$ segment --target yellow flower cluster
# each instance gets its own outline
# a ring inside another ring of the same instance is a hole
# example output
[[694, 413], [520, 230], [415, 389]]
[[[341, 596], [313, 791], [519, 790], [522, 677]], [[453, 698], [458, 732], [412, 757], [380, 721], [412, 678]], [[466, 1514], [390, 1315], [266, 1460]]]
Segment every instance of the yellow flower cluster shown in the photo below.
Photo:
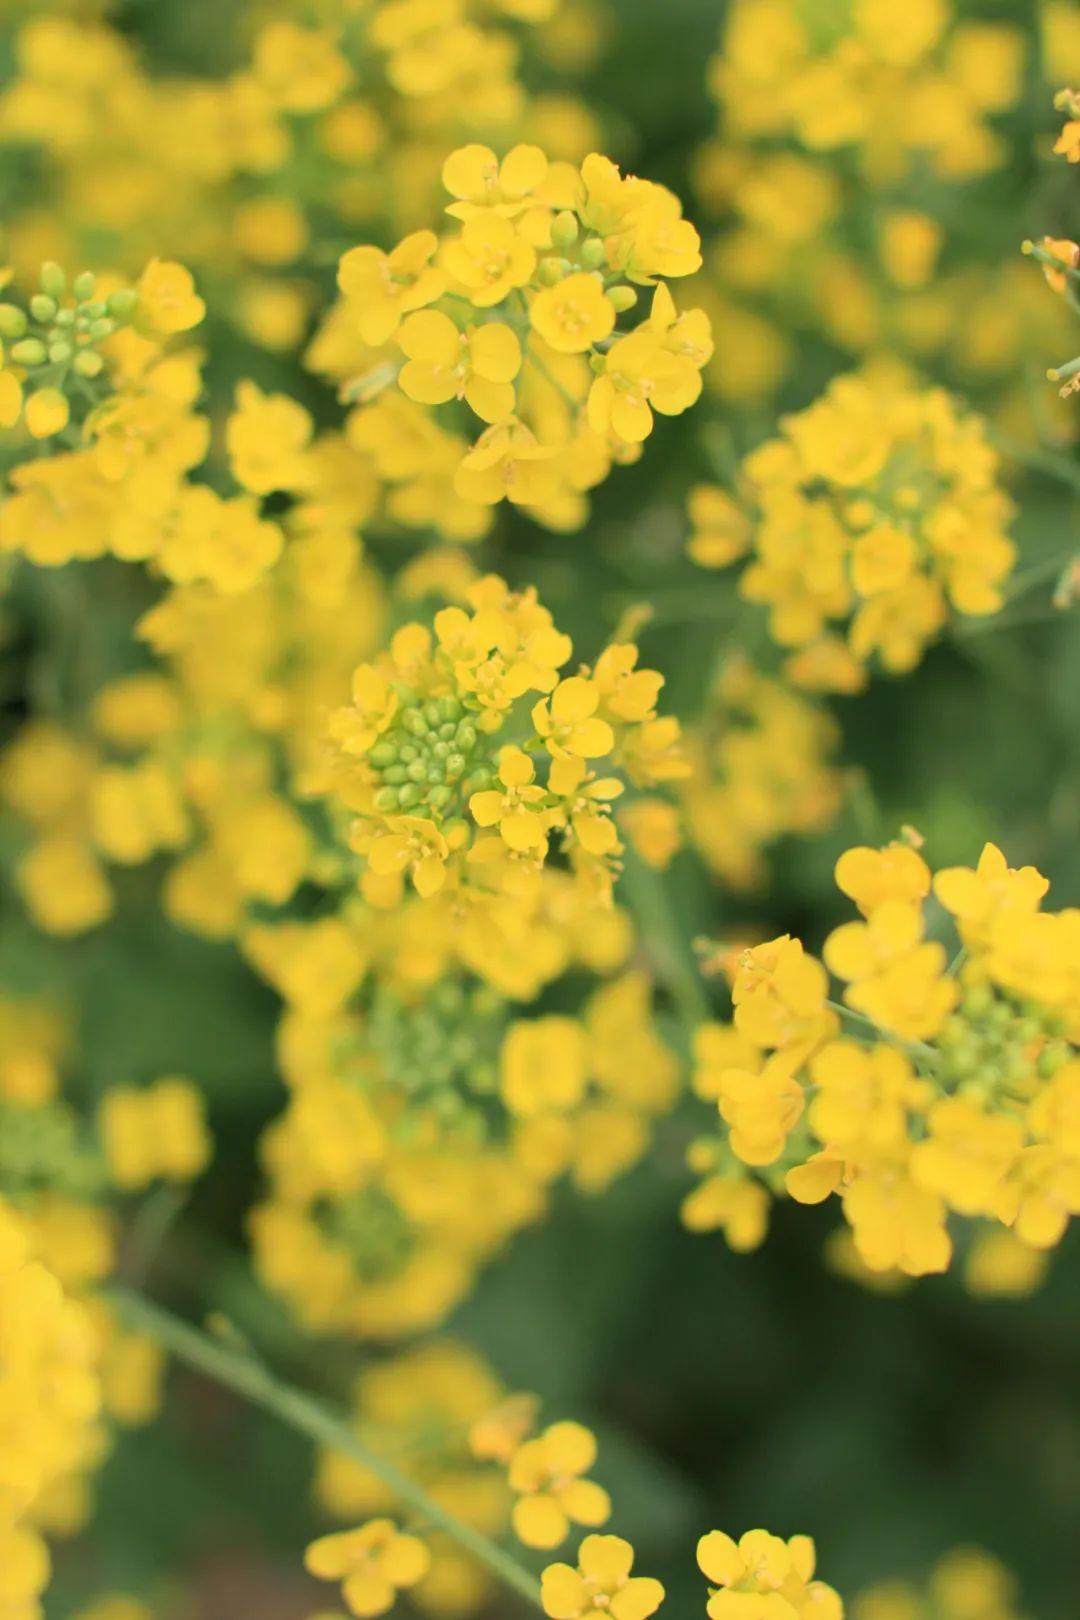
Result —
[[721, 106], [726, 126], [737, 139], [790, 136], [811, 152], [854, 151], [863, 173], [875, 182], [895, 180], [920, 162], [946, 180], [967, 180], [1001, 163], [1007, 149], [991, 127], [993, 118], [1009, 110], [1020, 96], [1025, 44], [1018, 31], [1008, 25], [960, 18], [936, 0], [916, 0], [899, 18], [888, 0], [867, 0], [816, 27], [794, 0], [737, 0], [728, 17], [723, 48], [711, 64], [711, 87]]
[[609, 806], [624, 790], [620, 779], [597, 769], [620, 770], [641, 787], [682, 775], [677, 722], [657, 717], [656, 703], [663, 677], [637, 666], [637, 649], [631, 644], [608, 645], [593, 666], [563, 676], [572, 654], [571, 639], [558, 631], [533, 590], [513, 593], [501, 579], [488, 575], [467, 591], [467, 607], [450, 606], [436, 614], [432, 631], [416, 623], [397, 630], [387, 655], [354, 671], [351, 704], [334, 714], [330, 733], [339, 755], [328, 787], [356, 814], [349, 843], [362, 860], [361, 888], [367, 901], [382, 908], [399, 904], [407, 881], [423, 900], [442, 896], [444, 905], [493, 907], [502, 896], [535, 899], [553, 844], [588, 891], [606, 898], [622, 848]]
[[851, 1608], [852, 1620], [1021, 1620], [1017, 1584], [1013, 1576], [996, 1558], [976, 1547], [958, 1547], [941, 1557], [922, 1586], [901, 1580], [881, 1582], [859, 1593]]
[[814, 1576], [816, 1553], [813, 1541], [803, 1534], [784, 1539], [760, 1528], [744, 1533], [737, 1541], [721, 1531], [711, 1531], [700, 1539], [697, 1549], [697, 1563], [711, 1585], [706, 1611], [710, 1620], [735, 1620], [758, 1615], [764, 1620], [843, 1620], [843, 1603], [835, 1590]]
[[[511, 1496], [504, 1472], [484, 1450], [484, 1437], [496, 1430], [500, 1441], [517, 1416], [525, 1429], [535, 1404], [530, 1397], [508, 1397], [491, 1369], [473, 1350], [458, 1340], [434, 1339], [410, 1347], [361, 1371], [355, 1382], [352, 1407], [355, 1434], [377, 1454], [394, 1456], [407, 1476], [456, 1517], [487, 1536], [499, 1538], [507, 1527]], [[481, 1606], [491, 1587], [486, 1571], [447, 1535], [428, 1530], [424, 1536], [430, 1558], [429, 1570], [410, 1593], [410, 1602], [432, 1615], [467, 1613]], [[315, 1490], [320, 1506], [336, 1518], [354, 1523], [366, 1515], [391, 1513], [394, 1496], [376, 1475], [339, 1451], [323, 1450], [319, 1459]]]
[[[697, 1142], [690, 1161], [708, 1177], [687, 1202], [683, 1216], [696, 1229], [724, 1226], [734, 1247], [750, 1248], [763, 1237], [768, 1197], [745, 1167], [757, 1169], [766, 1185], [809, 1204], [838, 1193], [861, 1260], [873, 1271], [899, 1270], [914, 1275], [946, 1269], [951, 1258], [948, 1214], [1003, 1224], [1027, 1249], [1044, 1250], [1059, 1242], [1072, 1215], [1080, 1212], [1080, 1149], [1074, 1128], [1080, 1087], [1080, 911], [1043, 912], [1046, 882], [1033, 867], [1011, 870], [995, 846], [987, 844], [976, 867], [931, 871], [910, 842], [882, 849], [852, 848], [837, 862], [837, 884], [857, 905], [862, 919], [837, 927], [825, 942], [823, 966], [788, 935], [749, 949], [739, 958], [732, 987], [734, 1025], [705, 1025], [696, 1034], [697, 1094], [715, 1100], [724, 1126], [718, 1139]], [[926, 937], [925, 905], [931, 894], [957, 927], [961, 947], [952, 968], [941, 940]], [[846, 985], [842, 1006], [828, 1000], [828, 969]], [[847, 1008], [850, 1032], [839, 1032]]]
[[[654, 424], [654, 414], [681, 415], [701, 394], [700, 370], [713, 352], [708, 322], [700, 310], [678, 314], [666, 281], [700, 268], [699, 240], [673, 193], [654, 183], [622, 174], [610, 160], [594, 152], [576, 169], [530, 145], [516, 145], [501, 159], [487, 146], [472, 144], [451, 153], [442, 169], [453, 227], [441, 237], [431, 230], [413, 231], [388, 253], [369, 245], [354, 247], [342, 258], [337, 278], [343, 299], [316, 349], [335, 367], [336, 334], [365, 346], [364, 370], [344, 381], [344, 394], [362, 399], [346, 426], [351, 442], [373, 453], [381, 476], [395, 486], [390, 512], [401, 521], [431, 521], [449, 538], [474, 539], [487, 530], [492, 507], [506, 499], [557, 530], [580, 529], [588, 515], [586, 492], [605, 477], [614, 462], [634, 460]], [[626, 330], [616, 322], [639, 302], [638, 288], [653, 289], [648, 315]], [[431, 412], [456, 403], [451, 428]]]
[[401, 967], [371, 962], [375, 945], [394, 950], [377, 915], [364, 932], [350, 932], [344, 921], [254, 929], [248, 943], [253, 959], [291, 1000], [279, 1037], [279, 1056], [292, 1093], [288, 1107], [263, 1138], [263, 1160], [270, 1179], [269, 1197], [251, 1212], [251, 1233], [259, 1275], [310, 1328], [381, 1339], [437, 1325], [469, 1289], [479, 1268], [518, 1230], [543, 1218], [552, 1186], [565, 1174], [584, 1194], [598, 1194], [640, 1159], [650, 1145], [653, 1119], [670, 1111], [678, 1091], [679, 1068], [652, 1021], [650, 985], [640, 973], [624, 973], [592, 992], [579, 1016], [511, 1017], [511, 1008], [489, 987], [456, 973], [419, 981], [417, 950], [428, 949], [425, 918], [406, 911], [401, 917]]
[[89, 1465], [95, 1452], [95, 1428], [102, 1398], [97, 1362], [98, 1346], [90, 1314], [66, 1295], [57, 1279], [32, 1253], [29, 1236], [15, 1211], [0, 1198], [0, 1534], [0, 1589], [5, 1607], [13, 1616], [34, 1615], [50, 1574], [50, 1555], [37, 1527], [51, 1494]]
[[706, 696], [705, 713], [686, 739], [691, 775], [678, 787], [690, 839], [710, 869], [725, 883], [738, 890], [760, 886], [766, 875], [765, 851], [776, 839], [789, 834], [808, 836], [822, 832], [834, 821], [845, 796], [845, 775], [831, 762], [840, 741], [836, 723], [824, 709], [778, 680], [756, 670], [743, 655], [727, 659]]
[[[814, 405], [782, 420], [783, 435], [752, 452], [741, 465], [747, 500], [753, 511], [753, 525], [735, 530], [729, 556], [753, 547], [738, 586], [745, 599], [768, 606], [771, 635], [788, 653], [784, 670], [794, 683], [820, 691], [859, 691], [875, 658], [890, 673], [906, 673], [919, 662], [926, 646], [948, 624], [950, 608], [962, 615], [987, 615], [1000, 609], [1016, 550], [1007, 532], [1012, 504], [997, 483], [997, 457], [978, 418], [961, 411], [943, 390], [920, 390], [891, 380], [855, 375], [836, 379]], [[698, 530], [690, 544], [699, 561], [708, 555]]]

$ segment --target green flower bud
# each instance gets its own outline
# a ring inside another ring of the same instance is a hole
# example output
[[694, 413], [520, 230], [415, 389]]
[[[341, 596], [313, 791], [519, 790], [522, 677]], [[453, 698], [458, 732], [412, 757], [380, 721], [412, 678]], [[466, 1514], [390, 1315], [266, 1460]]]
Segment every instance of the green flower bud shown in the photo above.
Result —
[[125, 321], [132, 315], [138, 302], [138, 295], [134, 289], [121, 289], [112, 293], [107, 300], [107, 308], [110, 315], [118, 321]]
[[599, 237], [589, 236], [582, 246], [579, 256], [583, 267], [587, 270], [599, 270], [606, 262], [606, 252], [603, 241]]
[[95, 351], [87, 350], [76, 355], [73, 364], [74, 370], [81, 376], [87, 378], [93, 378], [99, 375], [104, 367], [104, 362], [100, 354]]
[[58, 307], [54, 298], [42, 293], [36, 293], [31, 297], [29, 305], [31, 314], [36, 321], [43, 324], [51, 323], [55, 317]]
[[988, 985], [981, 984], [972, 987], [967, 991], [963, 999], [963, 1011], [968, 1018], [975, 1019], [980, 1019], [986, 1016], [994, 1004], [993, 993]]
[[552, 223], [551, 232], [552, 243], [557, 250], [564, 252], [576, 242], [579, 232], [579, 223], [576, 215], [570, 210], [561, 210], [555, 217]]
[[66, 288], [66, 276], [61, 266], [52, 261], [46, 261], [41, 268], [39, 276], [39, 284], [42, 292], [55, 299], [62, 297]]
[[375, 808], [381, 813], [391, 813], [398, 808], [398, 789], [391, 786], [384, 786], [377, 791], [374, 800]]
[[405, 741], [398, 746], [398, 751], [397, 756], [400, 761], [406, 764], [411, 763], [419, 757], [420, 751], [418, 747], [413, 743]]
[[428, 725], [431, 730], [436, 730], [442, 722], [443, 717], [440, 703], [436, 700], [431, 700], [424, 705], [423, 713]]
[[8, 339], [20, 339], [27, 329], [27, 319], [23, 310], [11, 303], [0, 303], [0, 337]]
[[49, 345], [48, 356], [51, 363], [59, 365], [66, 364], [72, 359], [74, 352], [72, 345], [66, 340], [60, 339]]
[[25, 338], [13, 344], [10, 352], [12, 360], [21, 366], [34, 367], [45, 364], [47, 358], [47, 352], [44, 343], [36, 338]]
[[116, 328], [113, 321], [105, 317], [92, 321], [89, 330], [89, 335], [95, 341], [100, 341], [110, 336]]
[[368, 755], [369, 759], [373, 766], [379, 769], [394, 763], [397, 758], [397, 750], [392, 742], [382, 741], [373, 746]]
[[76, 326], [76, 314], [73, 309], [64, 307], [58, 310], [54, 320], [54, 325], [64, 328], [71, 328]]
[[570, 273], [572, 266], [568, 259], [546, 256], [541, 259], [537, 268], [538, 279], [544, 286], [553, 286], [563, 279]]
[[1038, 1056], [1036, 1063], [1036, 1069], [1039, 1077], [1045, 1080], [1051, 1079], [1070, 1058], [1069, 1046], [1063, 1042], [1052, 1042], [1045, 1046]]
[[82, 304], [82, 312], [89, 320], [93, 321], [104, 317], [107, 312], [107, 303], [101, 299], [93, 299]]
[[96, 284], [96, 279], [93, 272], [87, 270], [79, 273], [74, 279], [72, 285], [72, 292], [77, 301], [84, 302], [93, 298]]
[[446, 722], [455, 722], [461, 717], [462, 708], [458, 699], [450, 694], [438, 700], [441, 719]]
[[421, 783], [427, 780], [428, 774], [428, 769], [423, 759], [415, 759], [406, 766], [406, 775], [409, 781], [416, 783]]
[[461, 753], [449, 753], [444, 762], [444, 777], [449, 781], [456, 781], [462, 774], [466, 767], [466, 759]]
[[407, 779], [406, 768], [405, 764], [398, 763], [386, 768], [383, 774], [383, 780], [388, 784], [397, 786], [404, 783]]
[[398, 791], [398, 802], [401, 809], [406, 810], [411, 809], [419, 803], [422, 796], [420, 787], [414, 782], [405, 783]]
[[477, 733], [474, 725], [469, 720], [464, 720], [458, 726], [456, 732], [456, 740], [459, 747], [464, 753], [470, 753], [475, 746], [477, 739]]
[[444, 783], [437, 783], [430, 788], [427, 797], [429, 806], [435, 811], [441, 811], [451, 800], [453, 791], [451, 787]]
[[601, 354], [593, 353], [589, 356], [590, 369], [598, 376], [603, 375], [606, 370], [606, 363], [605, 356]]
[[424, 736], [427, 732], [427, 724], [418, 708], [406, 708], [401, 715], [401, 725], [414, 736]]
[[622, 313], [634, 307], [638, 301], [638, 293], [628, 285], [617, 285], [607, 290], [605, 295], [616, 311]]

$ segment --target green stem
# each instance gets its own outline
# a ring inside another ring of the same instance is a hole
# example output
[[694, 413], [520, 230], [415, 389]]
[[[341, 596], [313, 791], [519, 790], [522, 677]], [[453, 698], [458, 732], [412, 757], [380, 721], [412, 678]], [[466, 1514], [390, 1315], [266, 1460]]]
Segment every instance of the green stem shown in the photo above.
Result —
[[179, 1360], [266, 1411], [315, 1442], [346, 1455], [378, 1477], [398, 1499], [433, 1528], [445, 1532], [498, 1579], [537, 1607], [542, 1607], [538, 1582], [509, 1553], [442, 1507], [390, 1461], [370, 1450], [348, 1425], [346, 1420], [314, 1397], [277, 1379], [258, 1362], [221, 1343], [132, 1291], [114, 1290], [107, 1296], [118, 1316], [130, 1329], [148, 1335]]
[[1033, 470], [1060, 481], [1075, 490], [1080, 490], [1080, 466], [1052, 450], [1040, 447], [1030, 447], [995, 428], [989, 436], [996, 448], [1009, 458]]
[[712, 1013], [690, 945], [678, 925], [666, 886], [660, 875], [650, 867], [628, 846], [624, 852], [622, 882], [640, 926], [643, 942], [656, 964], [659, 975], [675, 1001], [689, 1038], [696, 1026], [712, 1017]]
[[880, 1027], [873, 1019], [837, 1001], [827, 998], [825, 1004], [843, 1018], [853, 1022], [873, 1032], [878, 1039], [898, 1047], [906, 1052], [914, 1060], [936, 1065], [938, 1055], [937, 1050], [927, 1043], [915, 1040], [908, 1040]]

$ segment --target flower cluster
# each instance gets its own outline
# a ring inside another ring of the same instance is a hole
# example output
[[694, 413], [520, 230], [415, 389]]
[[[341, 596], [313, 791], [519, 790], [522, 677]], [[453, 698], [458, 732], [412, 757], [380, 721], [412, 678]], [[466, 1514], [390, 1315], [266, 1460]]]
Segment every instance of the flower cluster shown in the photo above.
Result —
[[624, 790], [619, 777], [598, 774], [598, 768], [621, 769], [638, 786], [682, 775], [677, 722], [658, 718], [655, 707], [663, 677], [637, 666], [637, 649], [631, 644], [608, 645], [594, 665], [563, 676], [573, 647], [531, 590], [515, 593], [493, 575], [468, 590], [466, 607], [448, 607], [436, 614], [432, 631], [417, 623], [399, 629], [383, 659], [359, 667], [352, 677], [353, 702], [333, 715], [330, 732], [339, 754], [329, 787], [356, 815], [349, 842], [363, 862], [361, 887], [368, 902], [385, 908], [399, 903], [407, 881], [423, 900], [446, 894], [449, 904], [491, 904], [499, 895], [536, 896], [553, 844], [588, 890], [602, 897], [608, 893], [622, 847], [609, 806]]
[[782, 437], [768, 441], [743, 461], [742, 474], [753, 525], [730, 526], [731, 544], [709, 552], [697, 534], [691, 544], [699, 560], [726, 561], [753, 548], [738, 585], [745, 599], [768, 606], [771, 635], [788, 652], [785, 671], [794, 683], [822, 691], [859, 691], [875, 658], [891, 673], [906, 673], [918, 663], [927, 644], [948, 624], [950, 608], [962, 615], [989, 615], [1001, 607], [1016, 548], [1007, 533], [1012, 505], [997, 483], [997, 457], [978, 418], [960, 410], [943, 390], [924, 391], [867, 375], [837, 378], [815, 404], [782, 420]]
[[[751, 1247], [763, 1237], [768, 1197], [745, 1168], [757, 1169], [765, 1184], [808, 1204], [838, 1194], [861, 1261], [873, 1271], [932, 1272], [946, 1269], [952, 1253], [947, 1216], [1001, 1223], [1028, 1249], [1045, 1250], [1060, 1241], [1071, 1215], [1080, 1213], [1080, 1166], [1074, 1121], [1080, 1074], [1077, 1052], [1080, 911], [1042, 911], [1046, 882], [1033, 867], [1011, 870], [995, 846], [987, 844], [976, 868], [948, 868], [933, 875], [916, 849], [903, 841], [881, 850], [852, 848], [837, 862], [837, 884], [857, 905], [862, 918], [836, 928], [825, 942], [823, 966], [788, 935], [750, 949], [738, 959], [732, 986], [733, 1026], [706, 1025], [697, 1032], [695, 1090], [716, 1102], [724, 1129], [694, 1146], [690, 1161], [710, 1174], [686, 1203], [685, 1218], [698, 1229], [723, 1225], [735, 1247]], [[961, 946], [951, 967], [944, 942], [926, 936], [926, 905], [932, 893], [935, 905], [953, 918]], [[845, 986], [842, 1005], [828, 1000], [828, 968]]]
[[[647, 1152], [654, 1119], [670, 1110], [678, 1093], [679, 1067], [653, 1024], [649, 982], [639, 973], [624, 973], [593, 991], [579, 1015], [517, 1016], [493, 987], [416, 958], [429, 947], [424, 916], [404, 912], [398, 936], [400, 961], [377, 913], [363, 932], [340, 921], [252, 929], [247, 943], [252, 960], [289, 1000], [278, 1049], [292, 1098], [262, 1140], [270, 1193], [251, 1214], [251, 1232], [258, 1273], [308, 1327], [377, 1340], [437, 1325], [470, 1288], [479, 1269], [516, 1231], [543, 1218], [553, 1186], [566, 1175], [583, 1194], [599, 1194]], [[390, 953], [382, 964], [372, 960], [376, 945]], [[416, 976], [420, 968], [437, 974], [430, 982]]]
[[37, 1527], [49, 1495], [88, 1466], [94, 1451], [96, 1422], [102, 1399], [96, 1335], [89, 1312], [67, 1296], [54, 1274], [32, 1256], [31, 1242], [15, 1211], [0, 1198], [0, 1432], [4, 1437], [0, 1468], [0, 1563], [4, 1601], [13, 1614], [33, 1614], [50, 1576], [50, 1555]]
[[745, 889], [760, 886], [766, 873], [765, 850], [784, 834], [810, 836], [824, 831], [834, 820], [845, 797], [845, 775], [833, 762], [840, 737], [833, 718], [812, 700], [753, 667], [745, 657], [737, 654], [726, 661], [712, 685], [701, 720], [686, 740], [691, 773], [678, 787], [690, 840], [711, 871], [732, 888]]
[[[441, 237], [431, 230], [414, 231], [388, 253], [369, 245], [354, 247], [342, 258], [337, 275], [343, 303], [330, 316], [332, 333], [357, 334], [367, 369], [344, 380], [344, 395], [364, 399], [346, 427], [352, 442], [374, 453], [382, 477], [395, 485], [391, 512], [403, 521], [430, 521], [453, 538], [474, 539], [489, 527], [489, 508], [506, 499], [555, 529], [580, 529], [587, 515], [586, 492], [606, 476], [613, 462], [633, 460], [654, 426], [654, 414], [681, 415], [701, 391], [700, 371], [712, 353], [709, 323], [699, 310], [678, 314], [666, 279], [693, 273], [700, 266], [699, 239], [672, 193], [652, 182], [621, 174], [612, 161], [593, 152], [577, 169], [528, 144], [514, 147], [500, 160], [489, 147], [473, 144], [451, 153], [442, 170], [453, 227]], [[649, 312], [627, 329], [616, 323], [639, 303], [639, 289], [651, 289]], [[432, 411], [454, 405], [445, 427]]]
[[852, 1605], [852, 1620], [932, 1620], [1021, 1620], [1016, 1580], [998, 1559], [977, 1547], [958, 1547], [940, 1558], [923, 1584], [918, 1585], [906, 1580], [882, 1581], [860, 1592]]

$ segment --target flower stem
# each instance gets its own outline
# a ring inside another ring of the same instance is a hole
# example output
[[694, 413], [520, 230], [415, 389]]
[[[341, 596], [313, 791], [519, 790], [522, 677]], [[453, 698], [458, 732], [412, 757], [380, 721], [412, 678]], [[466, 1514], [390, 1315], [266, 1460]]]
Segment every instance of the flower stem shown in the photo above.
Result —
[[915, 1061], [921, 1061], [932, 1066], [937, 1060], [937, 1050], [931, 1045], [921, 1041], [905, 1039], [882, 1028], [867, 1016], [833, 999], [827, 999], [825, 1004], [843, 1018], [853, 1022], [873, 1032], [879, 1040], [898, 1047], [904, 1051]]
[[539, 1583], [515, 1558], [471, 1526], [449, 1513], [388, 1459], [370, 1450], [342, 1417], [317, 1398], [278, 1379], [251, 1357], [216, 1340], [134, 1292], [117, 1288], [107, 1296], [117, 1316], [131, 1329], [148, 1335], [183, 1363], [230, 1389], [304, 1435], [347, 1456], [377, 1476], [397, 1497], [432, 1528], [445, 1532], [498, 1579], [537, 1607], [541, 1607]]
[[712, 1014], [691, 947], [677, 923], [666, 886], [661, 876], [644, 862], [630, 846], [623, 854], [622, 884], [639, 924], [644, 947], [654, 960], [659, 978], [669, 991], [678, 1008], [689, 1042], [696, 1026], [709, 1019]]

